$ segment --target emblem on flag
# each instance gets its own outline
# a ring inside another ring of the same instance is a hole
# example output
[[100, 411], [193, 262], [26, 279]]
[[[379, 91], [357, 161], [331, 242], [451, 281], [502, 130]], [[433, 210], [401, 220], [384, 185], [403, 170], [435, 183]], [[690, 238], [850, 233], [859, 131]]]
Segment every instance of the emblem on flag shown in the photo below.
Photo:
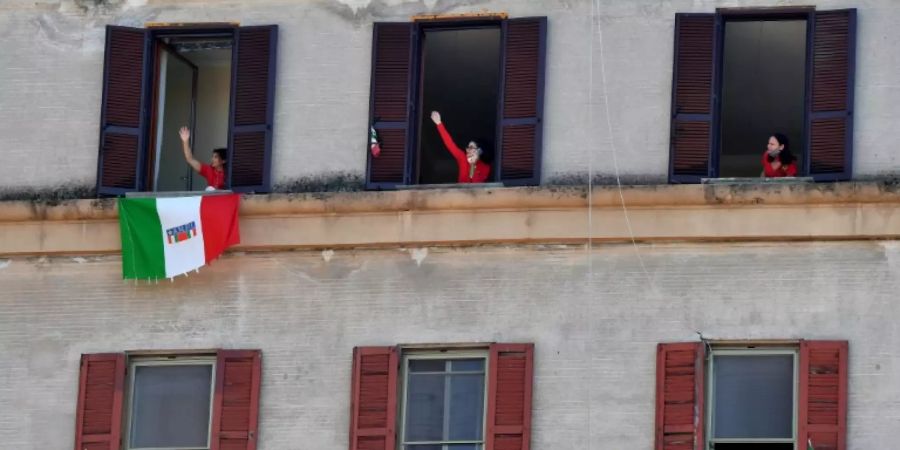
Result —
[[167, 243], [172, 244], [184, 241], [197, 235], [196, 225], [194, 221], [179, 226], [166, 229]]

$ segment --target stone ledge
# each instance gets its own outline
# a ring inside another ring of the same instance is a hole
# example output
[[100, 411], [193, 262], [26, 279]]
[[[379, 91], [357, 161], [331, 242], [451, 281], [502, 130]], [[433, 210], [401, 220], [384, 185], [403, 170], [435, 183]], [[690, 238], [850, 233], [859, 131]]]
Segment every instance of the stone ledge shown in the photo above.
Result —
[[[900, 185], [883, 182], [818, 183], [789, 184], [675, 185], [623, 186], [596, 186], [589, 195], [586, 186], [553, 186], [522, 188], [474, 188], [437, 190], [254, 195], [243, 197], [241, 208], [242, 249], [263, 250], [269, 249], [422, 245], [464, 245], [518, 242], [537, 243], [603, 241], [837, 239], [892, 239], [900, 235]], [[0, 255], [69, 254], [115, 253], [120, 250], [115, 199], [84, 199], [49, 203], [17, 201], [0, 202]]]

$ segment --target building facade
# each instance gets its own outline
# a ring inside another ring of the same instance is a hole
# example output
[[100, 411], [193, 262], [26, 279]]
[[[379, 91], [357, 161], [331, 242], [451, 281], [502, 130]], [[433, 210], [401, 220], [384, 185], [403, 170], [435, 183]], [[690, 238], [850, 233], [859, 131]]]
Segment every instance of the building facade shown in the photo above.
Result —
[[[0, 440], [5, 448], [147, 449], [151, 448], [376, 449], [432, 450], [681, 448], [852, 449], [891, 448], [900, 420], [897, 335], [900, 216], [895, 138], [898, 60], [892, 57], [900, 8], [894, 1], [398, 1], [11, 1], [0, 6], [0, 82], [0, 350]], [[199, 190], [205, 185], [184, 169], [173, 130], [190, 123], [198, 159], [220, 146], [229, 149], [228, 185], [241, 192], [241, 244], [205, 269], [171, 280], [123, 282], [115, 196], [131, 191]], [[492, 159], [491, 184], [460, 187], [443, 178], [456, 167], [431, 153], [430, 109], [439, 109], [458, 143], [478, 137]], [[783, 182], [755, 181], [770, 130], [787, 129], [802, 178]], [[490, 117], [488, 128], [466, 127], [465, 115]], [[374, 128], [381, 152], [376, 156], [367, 139]], [[459, 100], [455, 85], [480, 94]]]

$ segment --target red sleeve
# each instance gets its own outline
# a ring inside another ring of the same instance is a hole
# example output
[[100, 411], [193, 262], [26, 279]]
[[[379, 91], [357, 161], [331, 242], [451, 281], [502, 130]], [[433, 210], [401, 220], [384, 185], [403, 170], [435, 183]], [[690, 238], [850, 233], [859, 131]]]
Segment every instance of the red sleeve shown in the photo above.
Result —
[[449, 133], [446, 129], [443, 123], [439, 123], [441, 124], [437, 124], [437, 128], [443, 141], [446, 148], [452, 154], [455, 159], [460, 160], [465, 160], [466, 156], [464, 152], [453, 142], [452, 138]]

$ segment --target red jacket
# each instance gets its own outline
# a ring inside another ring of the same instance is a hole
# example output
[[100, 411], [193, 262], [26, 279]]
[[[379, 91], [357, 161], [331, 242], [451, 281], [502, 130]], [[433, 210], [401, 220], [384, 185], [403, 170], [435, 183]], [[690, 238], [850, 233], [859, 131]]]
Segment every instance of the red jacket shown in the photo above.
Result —
[[225, 174], [224, 170], [217, 170], [207, 164], [201, 164], [200, 175], [206, 179], [208, 186], [214, 187], [216, 189], [224, 189], [225, 187], [224, 178], [225, 180]]
[[768, 160], [768, 152], [764, 152], [762, 156], [762, 161], [765, 177], [795, 177], [797, 173], [797, 167], [795, 163], [791, 163], [786, 165], [783, 165], [777, 169], [773, 168]]
[[479, 159], [476, 163], [473, 174], [470, 178], [470, 165], [466, 157], [466, 153], [462, 150], [453, 142], [452, 138], [442, 123], [439, 123], [437, 128], [444, 143], [446, 148], [452, 155], [456, 161], [458, 166], [458, 183], [482, 183], [486, 181], [490, 173], [490, 165], [485, 163]]

